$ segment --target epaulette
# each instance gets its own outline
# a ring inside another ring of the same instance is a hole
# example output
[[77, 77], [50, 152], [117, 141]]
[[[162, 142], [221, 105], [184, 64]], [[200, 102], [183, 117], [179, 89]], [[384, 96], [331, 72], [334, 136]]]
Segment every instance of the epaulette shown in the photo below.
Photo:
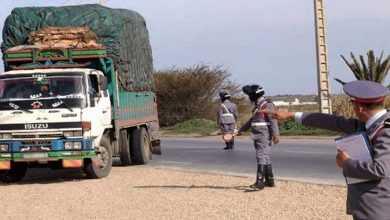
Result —
[[385, 120], [384, 123], [384, 127], [386, 128], [390, 128], [390, 118], [389, 118]]
[[383, 128], [390, 128], [390, 118], [388, 118], [385, 120], [377, 126], [376, 126], [374, 130], [368, 134], [368, 137], [372, 145], [375, 142], [380, 132]]

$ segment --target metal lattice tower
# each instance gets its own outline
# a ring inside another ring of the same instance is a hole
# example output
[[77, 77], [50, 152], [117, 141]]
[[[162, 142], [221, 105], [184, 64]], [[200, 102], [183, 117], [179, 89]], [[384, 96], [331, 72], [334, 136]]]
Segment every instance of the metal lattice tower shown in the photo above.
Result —
[[326, 44], [325, 29], [324, 13], [323, 0], [314, 0], [315, 25], [316, 41], [317, 63], [318, 85], [318, 94], [320, 103], [319, 104], [320, 112], [325, 113], [331, 114], [332, 110], [329, 84], [328, 60]]

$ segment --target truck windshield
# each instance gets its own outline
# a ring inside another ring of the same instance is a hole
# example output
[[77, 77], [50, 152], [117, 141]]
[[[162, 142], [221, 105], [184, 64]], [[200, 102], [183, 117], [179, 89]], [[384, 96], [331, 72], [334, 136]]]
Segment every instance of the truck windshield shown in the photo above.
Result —
[[28, 75], [17, 77], [0, 77], [0, 106], [3, 108], [8, 105], [12, 107], [14, 104], [24, 109], [45, 108], [65, 107], [62, 105], [73, 107], [85, 107], [85, 93], [83, 83], [83, 78], [81, 74], [77, 74], [45, 75], [35, 74], [33, 75]]

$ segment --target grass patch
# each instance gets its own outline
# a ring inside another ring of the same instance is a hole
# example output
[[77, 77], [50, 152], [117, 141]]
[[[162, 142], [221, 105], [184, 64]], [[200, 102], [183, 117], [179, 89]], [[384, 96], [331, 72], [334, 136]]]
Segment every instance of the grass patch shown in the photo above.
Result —
[[[219, 130], [219, 128], [215, 122], [205, 119], [190, 119], [192, 120], [185, 121], [172, 126], [162, 128], [162, 130], [173, 134], [196, 134], [207, 135], [214, 132]], [[340, 135], [339, 133], [317, 128], [308, 127], [303, 125], [300, 123], [293, 121], [289, 120], [285, 121], [279, 122], [279, 129], [281, 136], [301, 136], [299, 135], [306, 136], [333, 136]], [[244, 135], [249, 134], [249, 132], [245, 132]]]
[[164, 131], [168, 131], [173, 133], [182, 134], [198, 133], [199, 134], [206, 135], [211, 132], [213, 132], [219, 129], [216, 124], [215, 122], [209, 120], [203, 119], [190, 119], [192, 120], [185, 121], [172, 126], [166, 127], [163, 128]]
[[335, 132], [322, 129], [305, 126], [302, 124], [294, 121], [288, 120], [289, 121], [285, 121], [279, 122], [279, 129], [282, 136], [293, 136], [306, 135], [311, 136], [309, 135], [318, 136], [331, 136], [340, 135], [340, 133]]

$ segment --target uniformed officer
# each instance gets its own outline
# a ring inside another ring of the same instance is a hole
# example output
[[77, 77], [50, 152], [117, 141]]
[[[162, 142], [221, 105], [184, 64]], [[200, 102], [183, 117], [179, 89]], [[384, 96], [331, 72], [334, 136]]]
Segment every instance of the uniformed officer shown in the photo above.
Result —
[[262, 110], [265, 109], [275, 110], [275, 107], [271, 101], [265, 99], [264, 94], [265, 94], [264, 90], [261, 86], [257, 85], [247, 85], [242, 88], [244, 93], [248, 95], [250, 100], [254, 105], [252, 112], [252, 117], [241, 127], [239, 131], [242, 132], [251, 129], [250, 137], [254, 142], [254, 146], [256, 151], [257, 165], [257, 173], [256, 182], [250, 187], [261, 190], [266, 186], [270, 187], [274, 187], [274, 180], [270, 156], [270, 147], [272, 144], [272, 142], [276, 144], [279, 143], [279, 131], [277, 121], [271, 117], [262, 113]]
[[[232, 103], [230, 100], [230, 94], [226, 92], [220, 92], [219, 94], [221, 102], [221, 103], [217, 111], [217, 122], [220, 127], [222, 132], [224, 133], [228, 132], [233, 133], [237, 126], [238, 116], [237, 108], [236, 104]], [[223, 150], [230, 150], [234, 149], [234, 136], [230, 141], [226, 141], [226, 146]]]
[[305, 125], [341, 132], [348, 134], [359, 131], [364, 131], [371, 142], [373, 161], [371, 162], [360, 161], [349, 156], [347, 151], [337, 148], [338, 153], [336, 159], [338, 166], [343, 168], [343, 176], [369, 180], [367, 181], [348, 185], [347, 208], [347, 213], [353, 215], [353, 219], [373, 219], [377, 220], [390, 219], [390, 113], [385, 110], [383, 106], [385, 98], [389, 91], [385, 86], [375, 82], [362, 80], [346, 83], [343, 87], [344, 92], [349, 96], [357, 119], [319, 113], [279, 112], [264, 110], [263, 112], [270, 115], [279, 120], [291, 119], [295, 118], [296, 121], [301, 122]]

